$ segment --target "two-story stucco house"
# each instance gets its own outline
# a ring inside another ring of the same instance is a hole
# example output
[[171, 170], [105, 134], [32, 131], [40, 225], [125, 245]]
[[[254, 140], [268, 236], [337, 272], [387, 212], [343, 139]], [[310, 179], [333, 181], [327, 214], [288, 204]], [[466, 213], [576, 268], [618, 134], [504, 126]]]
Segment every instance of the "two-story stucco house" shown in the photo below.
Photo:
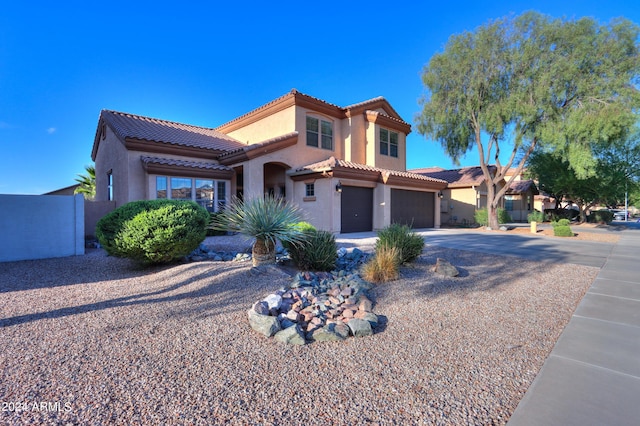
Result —
[[114, 200], [117, 206], [133, 200], [165, 198], [194, 200], [213, 212], [219, 210], [234, 197], [246, 198], [269, 195], [283, 197], [298, 204], [306, 214], [306, 219], [318, 228], [338, 233], [376, 230], [395, 222], [412, 224], [415, 228], [440, 227], [440, 200], [437, 194], [447, 186], [447, 181], [406, 171], [406, 137], [412, 129], [382, 96], [343, 108], [294, 90], [217, 128], [206, 128], [103, 109], [100, 115], [92, 152], [96, 170], [96, 201]]

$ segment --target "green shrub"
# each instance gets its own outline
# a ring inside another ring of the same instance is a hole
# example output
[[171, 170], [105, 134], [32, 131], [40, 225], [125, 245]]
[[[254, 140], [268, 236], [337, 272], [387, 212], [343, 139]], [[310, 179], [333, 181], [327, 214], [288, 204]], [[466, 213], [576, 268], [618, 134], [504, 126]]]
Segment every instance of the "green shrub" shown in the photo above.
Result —
[[206, 227], [211, 215], [203, 208], [194, 202], [171, 200], [148, 200], [128, 203], [108, 214], [98, 221], [96, 228], [96, 235], [101, 244], [110, 255], [129, 258], [141, 263], [167, 263], [182, 258], [194, 250], [204, 239], [206, 235]]
[[546, 219], [551, 222], [560, 220], [564, 218], [567, 219], [572, 220], [576, 218], [580, 215], [580, 212], [574, 209], [570, 208], [564, 209], [560, 208], [558, 209], [545, 209], [544, 212]]
[[570, 237], [574, 236], [574, 235], [569, 225], [571, 220], [565, 218], [557, 221], [552, 222], [551, 224], [553, 228], [554, 232], [554, 236], [563, 237]]
[[570, 224], [570, 220], [568, 219], [560, 219], [557, 221], [555, 221], [551, 223], [551, 224], [553, 228], [561, 226], [569, 226]]
[[[485, 207], [475, 211], [474, 216], [475, 221], [482, 226], [488, 226], [489, 221], [488, 220], [488, 209]], [[508, 223], [512, 221], [512, 220], [508, 212], [503, 208], [497, 208], [498, 220], [498, 224]]]
[[570, 227], [571, 226], [565, 225], [567, 226], [558, 225], [553, 228], [554, 232], [554, 236], [563, 237], [573, 237], [574, 235]]
[[399, 266], [400, 252], [397, 247], [379, 246], [376, 250], [376, 254], [366, 263], [362, 266], [362, 276], [366, 281], [377, 283], [390, 281], [398, 278], [399, 274]]
[[378, 239], [376, 242], [376, 254], [382, 247], [397, 248], [399, 252], [399, 264], [408, 263], [416, 259], [422, 252], [425, 243], [423, 237], [413, 232], [408, 225], [392, 224], [378, 232]]
[[337, 254], [337, 247], [334, 235], [329, 232], [315, 229], [310, 225], [305, 232], [306, 236], [305, 241], [294, 243], [287, 243], [286, 246], [292, 260], [297, 267], [302, 270], [323, 271], [329, 271], [335, 269]]
[[588, 222], [595, 223], [605, 223], [610, 224], [613, 220], [614, 216], [613, 212], [606, 210], [602, 210], [598, 211], [595, 211], [590, 214], [588, 218]]
[[528, 214], [527, 219], [529, 223], [534, 222], [540, 223], [544, 222], [545, 217], [544, 213], [537, 210], [533, 212]]

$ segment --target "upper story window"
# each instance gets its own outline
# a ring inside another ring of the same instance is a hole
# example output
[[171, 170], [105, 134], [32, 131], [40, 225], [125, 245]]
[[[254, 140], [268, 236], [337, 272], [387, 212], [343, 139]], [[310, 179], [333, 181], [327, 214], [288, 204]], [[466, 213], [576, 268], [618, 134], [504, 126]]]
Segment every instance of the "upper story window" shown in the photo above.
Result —
[[387, 155], [393, 157], [398, 157], [398, 142], [399, 138], [397, 132], [393, 132], [383, 128], [380, 128], [380, 155]]
[[306, 117], [306, 125], [307, 145], [329, 150], [333, 150], [333, 126], [332, 122], [309, 116]]

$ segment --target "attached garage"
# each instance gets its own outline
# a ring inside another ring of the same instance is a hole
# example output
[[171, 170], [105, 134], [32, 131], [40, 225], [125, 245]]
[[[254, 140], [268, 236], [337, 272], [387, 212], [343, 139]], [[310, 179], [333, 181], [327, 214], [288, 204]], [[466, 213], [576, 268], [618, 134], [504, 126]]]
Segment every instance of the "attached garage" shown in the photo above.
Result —
[[397, 189], [391, 189], [391, 223], [397, 223], [409, 225], [415, 229], [422, 228], [433, 228], [435, 225], [435, 193], [431, 192], [416, 191]]
[[342, 186], [341, 203], [341, 233], [363, 232], [372, 231], [373, 227], [373, 189], [369, 188], [349, 186]]

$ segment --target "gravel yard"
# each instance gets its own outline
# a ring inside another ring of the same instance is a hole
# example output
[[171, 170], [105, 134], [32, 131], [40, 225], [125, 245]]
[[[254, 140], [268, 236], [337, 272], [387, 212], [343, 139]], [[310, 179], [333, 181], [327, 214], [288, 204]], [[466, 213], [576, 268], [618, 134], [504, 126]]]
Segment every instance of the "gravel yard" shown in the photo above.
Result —
[[[246, 310], [256, 301], [292, 280], [280, 269], [260, 275], [249, 274], [249, 263], [200, 262], [142, 269], [126, 260], [108, 257], [99, 249], [80, 257], [0, 263], [0, 342], [0, 424], [188, 424], [333, 425], [383, 424], [504, 425], [536, 375], [569, 318], [599, 269], [576, 265], [544, 264], [525, 260], [426, 246], [418, 262], [402, 269], [402, 279], [377, 286], [373, 292], [374, 312], [383, 319], [374, 336], [301, 346], [287, 346], [257, 334], [248, 325]], [[446, 280], [429, 272], [437, 257], [447, 259], [461, 270], [461, 277]]]

